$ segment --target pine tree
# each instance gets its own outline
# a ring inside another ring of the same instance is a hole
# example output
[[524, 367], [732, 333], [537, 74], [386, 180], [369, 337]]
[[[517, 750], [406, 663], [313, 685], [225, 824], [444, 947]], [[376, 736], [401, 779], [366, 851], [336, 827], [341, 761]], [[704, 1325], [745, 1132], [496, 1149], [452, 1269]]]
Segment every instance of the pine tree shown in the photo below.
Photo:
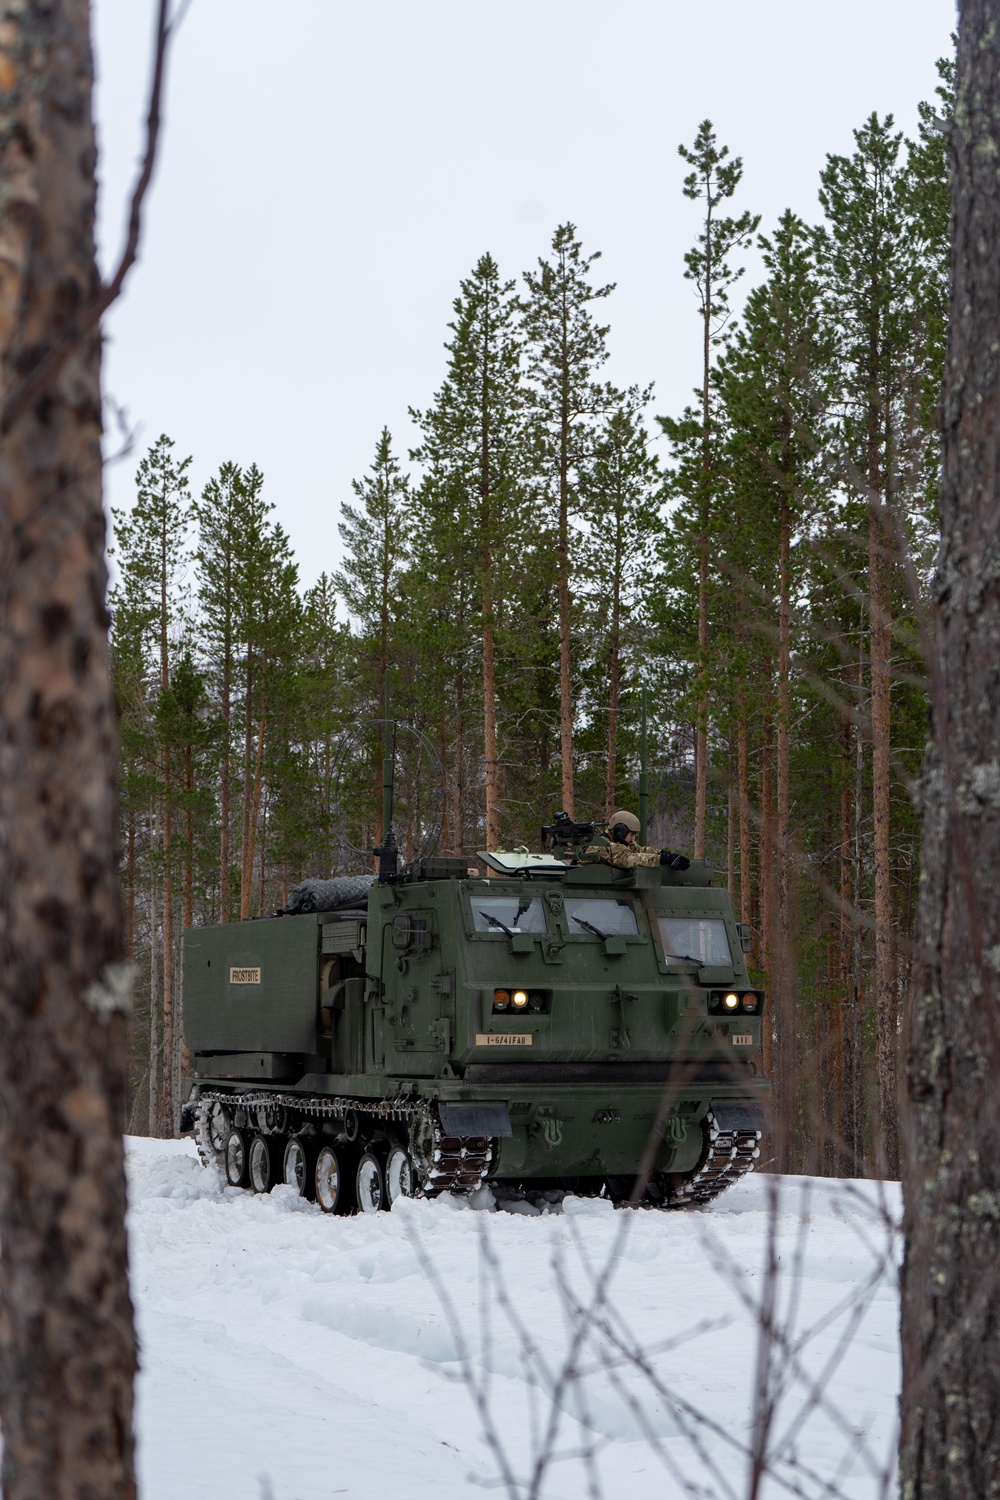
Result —
[[595, 723], [606, 723], [603, 800], [605, 817], [620, 803], [620, 727], [624, 682], [640, 675], [637, 629], [640, 602], [651, 582], [653, 548], [660, 531], [663, 478], [642, 419], [651, 392], [634, 387], [619, 396], [596, 437], [593, 462], [581, 489], [582, 512], [590, 529], [584, 560], [586, 581], [581, 580], [581, 591], [588, 593], [589, 637], [596, 647], [596, 680], [591, 715]]
[[[778, 1041], [779, 1165], [786, 1172], [790, 1167], [794, 1124], [793, 1109], [797, 1075], [792, 871], [794, 866], [791, 830], [791, 742], [793, 543], [797, 532], [813, 517], [823, 490], [822, 456], [825, 414], [831, 397], [831, 346], [816, 271], [813, 235], [798, 217], [786, 211], [771, 238], [760, 238], [767, 280], [749, 296], [742, 323], [719, 367], [718, 382], [728, 423], [726, 460], [730, 476], [733, 525], [723, 531], [722, 551], [735, 587], [737, 648], [742, 650], [747, 627], [763, 641], [773, 639], [769, 610], [762, 612], [759, 605], [777, 591], [775, 718], [774, 960]], [[745, 689], [741, 674], [736, 685], [741, 841], [747, 848], [748, 796], [745, 761]]]
[[302, 607], [297, 592], [297, 570], [285, 531], [269, 519], [274, 504], [263, 499], [263, 476], [254, 464], [243, 475], [240, 526], [234, 557], [234, 573], [236, 665], [242, 684], [242, 771], [240, 920], [247, 920], [254, 907], [254, 871], [258, 850], [259, 827], [265, 789], [265, 759], [272, 714], [281, 692], [283, 670], [294, 657]]
[[895, 545], [894, 501], [903, 475], [901, 404], [908, 398], [904, 378], [915, 325], [912, 291], [914, 276], [913, 240], [908, 226], [900, 160], [901, 134], [894, 132], [891, 115], [882, 120], [873, 114], [855, 134], [856, 149], [851, 157], [829, 155], [821, 177], [820, 199], [828, 220], [821, 242], [833, 313], [839, 325], [846, 484], [855, 497], [859, 524], [866, 517], [874, 839], [876, 1012], [879, 1106], [883, 1168], [892, 1177], [899, 1172], [897, 1119], [896, 994], [892, 935], [893, 909], [890, 862], [892, 573]]
[[214, 695], [220, 720], [218, 781], [219, 791], [218, 921], [224, 924], [230, 920], [232, 893], [231, 845], [232, 823], [232, 763], [234, 695], [236, 688], [236, 657], [239, 634], [239, 604], [237, 582], [244, 514], [247, 504], [252, 504], [244, 474], [235, 463], [227, 460], [205, 486], [193, 512], [198, 526], [198, 545], [195, 552], [201, 636], [214, 683]]
[[528, 294], [523, 304], [523, 328], [527, 343], [527, 369], [531, 383], [545, 484], [555, 516], [556, 586], [558, 600], [560, 745], [563, 808], [572, 818], [575, 804], [573, 746], [573, 671], [571, 629], [571, 517], [576, 506], [580, 476], [592, 453], [594, 421], [608, 406], [608, 394], [593, 378], [607, 358], [606, 327], [596, 323], [589, 305], [609, 296], [615, 284], [594, 288], [587, 277], [601, 252], [584, 257], [574, 224], [566, 223], [555, 229], [549, 260], [538, 260], [538, 271], [525, 273]]
[[[411, 532], [411, 496], [409, 482], [393, 452], [390, 431], [383, 427], [371, 469], [363, 480], [353, 480], [353, 489], [361, 508], [344, 503], [339, 530], [346, 554], [341, 568], [334, 576], [334, 585], [358, 622], [367, 645], [368, 667], [365, 695], [374, 705], [382, 694], [386, 671], [397, 655], [396, 629], [399, 615], [400, 582], [408, 563]], [[375, 756], [376, 785], [375, 790], [376, 818], [374, 844], [382, 844], [382, 760]]]
[[[122, 582], [112, 599], [112, 609], [119, 605], [138, 627], [145, 647], [151, 652], [155, 673], [154, 706], [166, 699], [170, 691], [173, 650], [183, 618], [182, 586], [188, 563], [186, 542], [190, 493], [187, 474], [191, 456], [178, 462], [173, 454], [174, 441], [162, 434], [137, 467], [137, 500], [132, 512], [113, 511]], [[160, 1062], [159, 1125], [162, 1134], [173, 1135], [176, 1125], [175, 1045], [179, 1034], [175, 1027], [175, 958], [173, 821], [176, 801], [174, 751], [170, 736], [161, 733], [158, 737], [160, 853], [162, 870], [162, 1045]]]
[[[732, 268], [728, 257], [748, 244], [760, 221], [747, 210], [738, 217], [717, 214], [720, 205], [733, 196], [742, 178], [742, 158], [729, 158], [729, 146], [719, 147], [711, 120], [702, 121], [691, 148], [680, 144], [677, 151], [692, 169], [683, 182], [684, 196], [704, 204], [703, 226], [695, 246], [685, 254], [685, 276], [697, 286], [703, 338], [700, 451], [700, 470], [697, 477], [698, 526], [698, 661], [699, 693], [695, 731], [695, 806], [694, 851], [696, 859], [704, 856], [707, 806], [709, 711], [707, 691], [709, 638], [709, 539], [717, 463], [717, 445], [713, 429], [711, 391], [712, 350], [719, 344], [730, 315], [729, 291], [742, 274], [742, 267]], [[668, 422], [663, 424], [669, 436], [679, 437]]]
[[477, 538], [478, 588], [481, 618], [485, 825], [486, 848], [498, 848], [500, 835], [500, 792], [496, 647], [502, 601], [525, 533], [523, 467], [525, 401], [521, 380], [521, 341], [517, 328], [513, 281], [504, 282], [491, 255], [481, 256], [470, 277], [464, 279], [454, 306], [447, 374], [431, 408], [418, 416], [423, 438], [412, 457], [427, 467], [427, 484], [450, 496], [459, 535]]

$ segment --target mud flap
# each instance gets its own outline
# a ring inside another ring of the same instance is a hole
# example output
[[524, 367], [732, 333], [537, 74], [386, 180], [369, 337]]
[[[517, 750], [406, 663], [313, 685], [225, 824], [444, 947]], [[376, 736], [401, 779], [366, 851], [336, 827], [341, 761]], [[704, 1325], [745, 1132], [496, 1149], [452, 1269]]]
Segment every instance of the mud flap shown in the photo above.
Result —
[[487, 1102], [450, 1103], [438, 1101], [438, 1108], [443, 1129], [449, 1137], [463, 1137], [511, 1138], [513, 1134], [506, 1104]]
[[727, 1132], [734, 1131], [756, 1131], [763, 1132], [768, 1129], [768, 1119], [763, 1109], [757, 1102], [724, 1100], [711, 1102], [711, 1109], [716, 1123], [720, 1130]]

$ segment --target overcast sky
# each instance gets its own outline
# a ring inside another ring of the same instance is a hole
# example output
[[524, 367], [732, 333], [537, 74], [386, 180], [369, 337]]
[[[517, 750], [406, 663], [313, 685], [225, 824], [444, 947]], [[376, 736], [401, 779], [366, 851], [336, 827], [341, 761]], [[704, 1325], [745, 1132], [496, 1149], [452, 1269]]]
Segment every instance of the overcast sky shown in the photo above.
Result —
[[[443, 341], [459, 281], [486, 250], [512, 278], [544, 256], [557, 223], [574, 221], [586, 249], [604, 252], [598, 271], [618, 288], [601, 309], [611, 323], [609, 377], [622, 384], [656, 382], [655, 411], [679, 413], [698, 378], [699, 335], [693, 287], [683, 279], [683, 253], [697, 234], [698, 207], [682, 197], [678, 148], [707, 116], [746, 168], [733, 208], [759, 211], [766, 230], [786, 206], [815, 219], [818, 174], [827, 153], [850, 151], [853, 130], [875, 109], [912, 134], [918, 100], [931, 97], [956, 15], [950, 0], [730, 0], [352, 0], [193, 0], [171, 54], [165, 137], [146, 220], [140, 263], [106, 325], [105, 389], [138, 429], [136, 451], [107, 472], [110, 503], [130, 505], [138, 456], [163, 431], [190, 455], [197, 489], [224, 460], [258, 464], [307, 584], [338, 561], [337, 507], [369, 465], [383, 423], [403, 456], [414, 436], [406, 409], [428, 405], [443, 375]], [[115, 256], [141, 141], [154, 0], [95, 0], [103, 262]]]

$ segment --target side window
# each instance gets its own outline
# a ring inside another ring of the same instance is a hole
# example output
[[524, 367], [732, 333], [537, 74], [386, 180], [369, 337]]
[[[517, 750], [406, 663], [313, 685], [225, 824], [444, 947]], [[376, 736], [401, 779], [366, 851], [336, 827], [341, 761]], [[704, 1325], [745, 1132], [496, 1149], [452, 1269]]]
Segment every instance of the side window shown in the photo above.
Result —
[[432, 924], [427, 916], [420, 913], [399, 913], [393, 920], [391, 931], [392, 946], [397, 952], [417, 955], [428, 950], [433, 944]]
[[538, 895], [514, 894], [507, 896], [483, 895], [470, 897], [475, 931], [513, 934], [518, 933], [545, 933], [546, 925], [542, 900]]
[[626, 899], [566, 896], [565, 903], [569, 931], [574, 934], [587, 934], [604, 938], [612, 936], [637, 936], [638, 926], [632, 902]]

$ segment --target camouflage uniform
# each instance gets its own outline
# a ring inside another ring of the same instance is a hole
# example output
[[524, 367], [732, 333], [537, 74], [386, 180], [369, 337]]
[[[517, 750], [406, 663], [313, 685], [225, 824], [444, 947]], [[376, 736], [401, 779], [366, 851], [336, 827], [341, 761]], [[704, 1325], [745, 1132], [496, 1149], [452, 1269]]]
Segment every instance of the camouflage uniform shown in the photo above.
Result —
[[585, 849], [581, 857], [582, 862], [589, 863], [603, 862], [622, 869], [630, 869], [642, 866], [660, 866], [660, 851], [646, 846], [614, 842], [603, 837], [599, 837]]

